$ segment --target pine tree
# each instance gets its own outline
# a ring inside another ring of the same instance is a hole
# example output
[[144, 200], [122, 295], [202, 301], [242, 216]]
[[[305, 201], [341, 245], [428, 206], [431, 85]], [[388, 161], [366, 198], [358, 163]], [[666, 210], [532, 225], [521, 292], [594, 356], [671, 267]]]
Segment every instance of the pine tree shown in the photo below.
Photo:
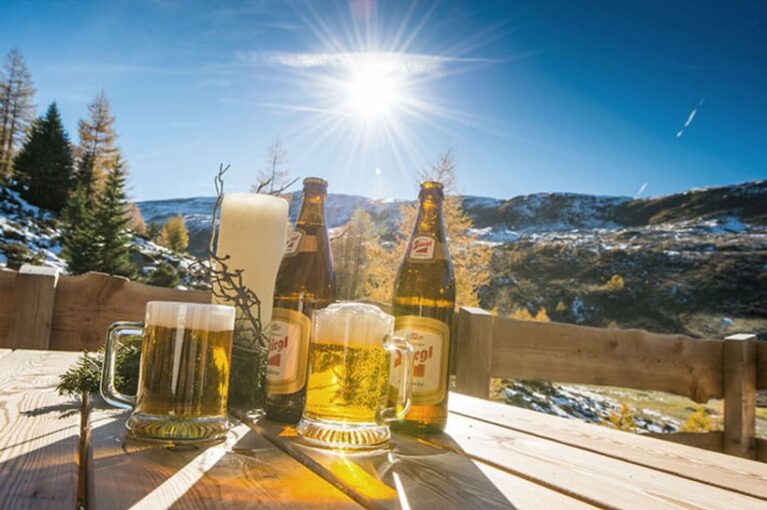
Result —
[[7, 182], [11, 176], [13, 159], [24, 134], [34, 118], [34, 106], [32, 101], [35, 90], [31, 80], [31, 76], [18, 49], [12, 49], [8, 55], [0, 76], [0, 183]]
[[166, 262], [161, 262], [151, 274], [147, 277], [146, 282], [151, 285], [165, 287], [174, 288], [181, 284], [181, 280], [177, 268]]
[[101, 188], [109, 171], [119, 157], [119, 150], [116, 144], [117, 135], [114, 126], [115, 118], [112, 114], [109, 102], [104, 93], [100, 92], [88, 107], [89, 116], [87, 120], [83, 119], [79, 120], [79, 137], [77, 179], [78, 185], [86, 191], [89, 201], [93, 201], [97, 193]]
[[159, 236], [158, 243], [170, 249], [175, 252], [179, 252], [183, 251], [188, 247], [189, 239], [188, 231], [182, 214], [169, 218], [163, 226]]
[[59, 214], [66, 204], [72, 182], [73, 158], [71, 145], [63, 126], [55, 101], [49, 107], [46, 115], [35, 120], [25, 142], [14, 161], [14, 179], [16, 187], [28, 202]]
[[93, 216], [87, 200], [85, 189], [77, 188], [70, 196], [61, 216], [63, 220], [62, 235], [62, 256], [67, 262], [68, 271], [73, 274], [81, 274], [98, 268], [96, 238], [96, 233]]
[[123, 162], [118, 158], [108, 170], [103, 188], [98, 195], [94, 209], [93, 222], [96, 233], [96, 253], [97, 267], [93, 269], [113, 275], [125, 276], [131, 278], [135, 276], [136, 270], [135, 266], [131, 259], [131, 249], [130, 244], [132, 237], [130, 230], [131, 220], [131, 215], [125, 189], [127, 174]]

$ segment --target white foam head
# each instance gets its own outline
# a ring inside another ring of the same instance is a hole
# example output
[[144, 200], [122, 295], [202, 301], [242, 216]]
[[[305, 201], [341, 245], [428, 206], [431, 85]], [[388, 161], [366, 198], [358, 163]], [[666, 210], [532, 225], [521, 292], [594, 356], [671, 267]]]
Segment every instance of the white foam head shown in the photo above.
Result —
[[169, 328], [202, 330], [211, 332], [230, 331], [234, 330], [235, 308], [230, 306], [193, 303], [161, 301], [152, 301], [147, 303], [145, 324]]
[[325, 343], [382, 344], [387, 336], [393, 334], [394, 317], [385, 313], [376, 306], [367, 304], [350, 302], [333, 304], [324, 309], [315, 311], [313, 317], [313, 343]]

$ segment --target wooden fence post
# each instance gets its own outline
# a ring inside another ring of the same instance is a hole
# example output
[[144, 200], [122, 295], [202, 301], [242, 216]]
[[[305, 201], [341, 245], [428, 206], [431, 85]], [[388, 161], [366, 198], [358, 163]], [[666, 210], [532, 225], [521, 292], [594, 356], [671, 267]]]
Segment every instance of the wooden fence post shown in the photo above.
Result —
[[757, 355], [757, 343], [755, 335], [749, 334], [737, 334], [726, 337], [724, 344], [724, 425], [723, 452], [753, 460], [756, 454], [755, 439], [756, 379]]
[[455, 358], [456, 378], [456, 391], [480, 398], [488, 398], [491, 373], [491, 367], [493, 344], [493, 328], [494, 316], [482, 309], [478, 308], [461, 307], [459, 314], [458, 329], [456, 337], [456, 354]]
[[8, 348], [40, 349], [46, 350], [49, 348], [56, 288], [59, 274], [57, 269], [49, 267], [25, 265], [20, 268], [15, 280], [15, 307], [9, 330]]

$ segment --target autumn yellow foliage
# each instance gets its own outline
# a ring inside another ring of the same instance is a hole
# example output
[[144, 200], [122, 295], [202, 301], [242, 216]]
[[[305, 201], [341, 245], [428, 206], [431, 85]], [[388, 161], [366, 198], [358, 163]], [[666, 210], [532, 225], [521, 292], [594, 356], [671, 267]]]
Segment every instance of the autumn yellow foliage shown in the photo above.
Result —
[[189, 237], [183, 216], [179, 215], [168, 219], [166, 223], [162, 227], [158, 241], [160, 244], [176, 252], [180, 252], [186, 249], [189, 243]]
[[[423, 172], [419, 177], [419, 181], [434, 180], [443, 183], [446, 196], [443, 206], [443, 214], [447, 238], [456, 280], [456, 302], [458, 306], [479, 306], [478, 290], [490, 282], [491, 275], [489, 268], [493, 250], [489, 246], [479, 243], [476, 235], [470, 231], [473, 225], [472, 220], [464, 210], [460, 198], [457, 194], [456, 173], [453, 150], [448, 149], [431, 168]], [[377, 261], [371, 270], [366, 292], [370, 300], [387, 302], [391, 300], [396, 272], [408, 242], [417, 214], [418, 204], [405, 204], [401, 208], [402, 227], [394, 243], [389, 246], [374, 246], [373, 260]]]

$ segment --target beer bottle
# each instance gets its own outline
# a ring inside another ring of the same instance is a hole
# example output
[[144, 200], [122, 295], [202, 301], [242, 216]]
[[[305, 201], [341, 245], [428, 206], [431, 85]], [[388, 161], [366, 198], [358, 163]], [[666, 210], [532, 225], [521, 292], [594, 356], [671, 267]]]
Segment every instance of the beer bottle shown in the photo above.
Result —
[[324, 308], [335, 301], [335, 274], [325, 217], [325, 199], [327, 192], [327, 181], [311, 176], [303, 181], [303, 193], [301, 210], [294, 230], [288, 237], [285, 251], [278, 273], [275, 287], [273, 317], [271, 325], [266, 380], [266, 415], [269, 419], [285, 422], [297, 422], [300, 418], [304, 407], [312, 310]]
[[[392, 309], [395, 320], [395, 335], [402, 336], [410, 341], [415, 350], [413, 371], [412, 406], [405, 419], [392, 425], [398, 430], [419, 433], [439, 433], [445, 428], [447, 418], [448, 380], [448, 366], [450, 343], [450, 333], [455, 303], [455, 282], [451, 259], [448, 250], [443, 220], [442, 206], [444, 198], [443, 187], [440, 182], [422, 182], [419, 197], [420, 205], [415, 225], [395, 281]], [[399, 359], [393, 357], [391, 362], [396, 370]], [[396, 397], [397, 388], [392, 388], [390, 398]]]

